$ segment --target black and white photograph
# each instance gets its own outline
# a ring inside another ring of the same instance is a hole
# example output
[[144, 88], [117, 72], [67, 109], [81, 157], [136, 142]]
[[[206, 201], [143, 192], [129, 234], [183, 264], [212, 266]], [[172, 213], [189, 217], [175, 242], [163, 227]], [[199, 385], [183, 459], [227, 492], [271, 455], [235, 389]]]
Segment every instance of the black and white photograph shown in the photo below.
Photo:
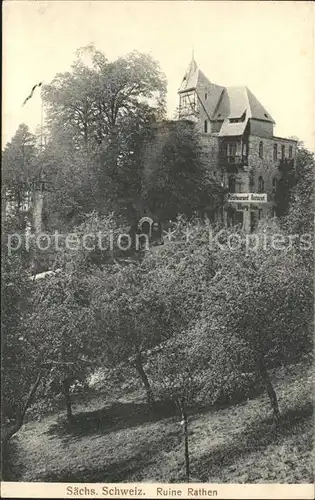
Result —
[[3, 4], [2, 149], [1, 213], [1, 495], [5, 498], [76, 498], [314, 499], [314, 414], [314, 300], [315, 4], [310, 1], [207, 1], [5, 0]]

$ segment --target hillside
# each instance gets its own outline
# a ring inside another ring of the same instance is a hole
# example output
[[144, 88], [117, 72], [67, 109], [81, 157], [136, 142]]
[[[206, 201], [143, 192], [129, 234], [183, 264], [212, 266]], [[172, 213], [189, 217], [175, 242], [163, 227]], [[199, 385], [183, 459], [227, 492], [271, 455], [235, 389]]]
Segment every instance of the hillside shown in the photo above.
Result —
[[[28, 422], [12, 440], [12, 469], [9, 480], [30, 481], [113, 482], [184, 482], [184, 461], [181, 426], [178, 418], [168, 415], [153, 418], [148, 415], [143, 396], [139, 393], [135, 398], [126, 397], [114, 402], [107, 402], [105, 407], [101, 398], [95, 398], [88, 404], [78, 404], [73, 408], [79, 423], [69, 431], [66, 427], [63, 412], [46, 417], [39, 422]], [[215, 411], [205, 410], [191, 415], [189, 420], [191, 467], [193, 479], [205, 482], [250, 483], [313, 483], [312, 450], [312, 367], [308, 361], [278, 369], [272, 376], [278, 396], [283, 420], [281, 430], [276, 433], [271, 418], [271, 412], [268, 397], [264, 395], [240, 404]]]

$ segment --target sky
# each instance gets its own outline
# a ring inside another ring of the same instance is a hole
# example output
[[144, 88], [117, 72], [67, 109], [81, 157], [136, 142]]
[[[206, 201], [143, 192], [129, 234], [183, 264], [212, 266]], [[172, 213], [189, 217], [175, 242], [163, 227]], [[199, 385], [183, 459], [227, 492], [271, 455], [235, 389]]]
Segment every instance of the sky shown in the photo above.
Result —
[[276, 121], [275, 135], [283, 137], [297, 136], [308, 147], [315, 150], [315, 40], [314, 36], [315, 16], [315, 3], [308, 1], [289, 2], [193, 1], [135, 1], [33, 0], [5, 0], [3, 6], [3, 96], [2, 145], [10, 140], [20, 123], [26, 123], [34, 133], [41, 121], [40, 94], [35, 92], [33, 98], [22, 108], [22, 103], [36, 82], [49, 83], [57, 73], [67, 71], [75, 58], [75, 51], [79, 48], [92, 43], [111, 60], [135, 50], [151, 54], [159, 63], [168, 80], [167, 109], [169, 118], [173, 118], [178, 101], [177, 91], [194, 51], [196, 62], [210, 81], [224, 86], [245, 85], [252, 91]]

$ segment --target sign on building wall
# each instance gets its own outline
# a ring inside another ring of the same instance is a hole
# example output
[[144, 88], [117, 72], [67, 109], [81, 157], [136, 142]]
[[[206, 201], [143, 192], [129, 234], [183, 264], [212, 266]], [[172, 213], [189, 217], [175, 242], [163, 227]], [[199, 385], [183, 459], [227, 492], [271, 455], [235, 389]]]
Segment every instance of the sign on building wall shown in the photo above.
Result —
[[266, 203], [267, 201], [267, 194], [265, 193], [228, 193], [227, 197], [227, 201], [233, 203]]

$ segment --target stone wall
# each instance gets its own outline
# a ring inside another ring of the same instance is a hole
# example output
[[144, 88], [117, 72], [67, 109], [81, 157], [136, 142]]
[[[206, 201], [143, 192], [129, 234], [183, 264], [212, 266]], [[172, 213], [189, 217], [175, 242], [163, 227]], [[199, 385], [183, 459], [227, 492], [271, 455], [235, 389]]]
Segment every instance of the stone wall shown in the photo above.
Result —
[[[152, 130], [152, 136], [146, 143], [144, 151], [144, 162], [146, 163], [156, 156], [162, 151], [166, 141], [169, 136], [176, 128], [181, 123], [186, 123], [188, 127], [196, 127], [194, 123], [187, 121], [164, 121], [166, 122], [161, 122], [155, 125]], [[200, 140], [204, 153], [204, 158], [208, 168], [214, 175], [219, 177], [218, 154], [219, 156], [219, 138], [215, 135], [207, 134], [200, 132]]]
[[[263, 203], [256, 207], [255, 217], [259, 218], [269, 217], [274, 215], [275, 197], [276, 182], [280, 179], [280, 175], [279, 165], [282, 158], [282, 145], [285, 149], [284, 159], [289, 159], [289, 147], [292, 146], [292, 159], [294, 162], [297, 146], [297, 141], [276, 137], [271, 138], [255, 135], [249, 135], [248, 140], [248, 166], [241, 167], [233, 174], [225, 167], [219, 165], [219, 139], [218, 135], [201, 131], [200, 136], [201, 143], [203, 147], [207, 167], [219, 184], [228, 188], [229, 176], [234, 175], [236, 184], [236, 192], [259, 192], [259, 178], [262, 177], [264, 183], [263, 192], [267, 194], [268, 203]], [[146, 154], [148, 158], [158, 154], [162, 149], [166, 139], [178, 122], [174, 121], [168, 121], [160, 123], [155, 127], [152, 139], [147, 143]], [[277, 144], [277, 158], [274, 160], [274, 144]], [[262, 157], [260, 157], [260, 143], [262, 142], [263, 148]], [[198, 125], [202, 126], [202, 120], [200, 120]]]
[[220, 178], [219, 163], [219, 138], [214, 135], [210, 135], [203, 133], [200, 136], [200, 140], [203, 147], [205, 158], [206, 163], [209, 170], [217, 180]]
[[[271, 139], [263, 138], [256, 136], [249, 136], [249, 143], [248, 162], [251, 174], [251, 192], [258, 192], [258, 184], [260, 175], [263, 179], [264, 183], [264, 190], [268, 195], [268, 201], [273, 202], [274, 198], [273, 179], [276, 179], [276, 182], [280, 178], [279, 163], [281, 159], [281, 150], [282, 144], [285, 148], [285, 158], [289, 159], [289, 146], [292, 146], [292, 156], [294, 161], [297, 144], [295, 141], [282, 138], [274, 137]], [[277, 158], [275, 161], [273, 156], [274, 152], [274, 144], [278, 144], [278, 151]], [[262, 159], [259, 154], [259, 146], [262, 141], [263, 147]]]
[[262, 138], [272, 138], [273, 136], [273, 130], [274, 126], [273, 123], [265, 121], [260, 120], [250, 119], [249, 122], [249, 130], [250, 135], [258, 136]]

